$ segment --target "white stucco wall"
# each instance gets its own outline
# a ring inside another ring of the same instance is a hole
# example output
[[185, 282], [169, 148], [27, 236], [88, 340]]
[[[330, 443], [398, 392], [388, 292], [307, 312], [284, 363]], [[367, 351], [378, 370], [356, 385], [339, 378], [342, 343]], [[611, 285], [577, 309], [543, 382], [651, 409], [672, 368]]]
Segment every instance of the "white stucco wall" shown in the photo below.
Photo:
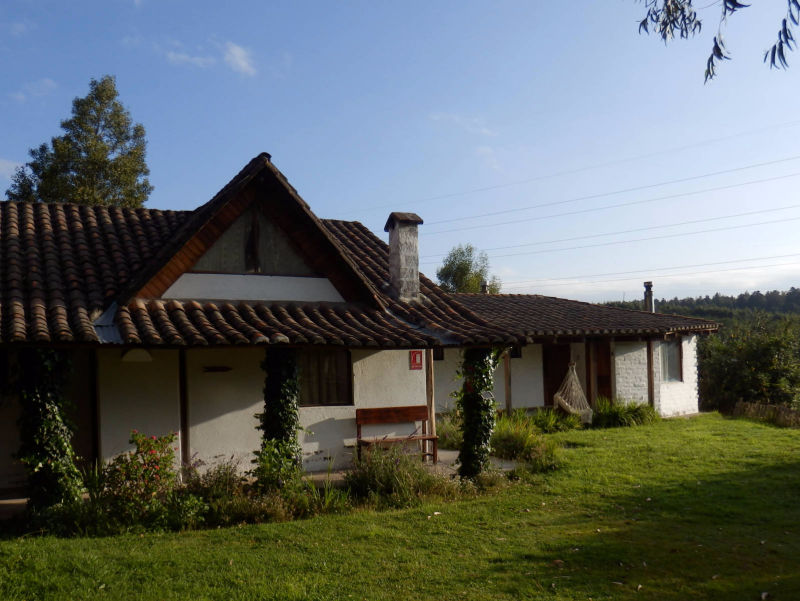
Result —
[[682, 336], [682, 361], [683, 381], [679, 382], [667, 381], [662, 381], [660, 375], [661, 370], [660, 343], [654, 343], [654, 362], [658, 376], [656, 383], [659, 393], [656, 402], [656, 408], [663, 417], [698, 413], [697, 341], [697, 335]]
[[[544, 406], [544, 392], [542, 354], [542, 346], [537, 344], [522, 346], [520, 358], [510, 359], [512, 400], [512, 408], [528, 408]], [[504, 387], [501, 370], [499, 379], [495, 379], [495, 389]]]
[[[521, 358], [510, 358], [512, 403], [512, 408], [527, 408], [544, 406], [544, 393], [542, 355], [542, 347], [538, 343], [521, 347]], [[455, 377], [460, 364], [462, 349], [446, 348], [444, 352], [444, 360], [434, 362], [435, 370], [435, 397], [437, 414], [454, 409], [455, 400], [450, 395], [461, 386], [461, 381]], [[505, 394], [505, 372], [504, 363], [501, 358], [494, 374], [494, 387], [493, 392], [498, 408], [505, 409], [506, 405]]]
[[616, 341], [614, 351], [615, 387], [617, 400], [634, 401], [638, 403], [648, 403], [647, 343], [643, 341], [624, 342]]
[[[252, 453], [259, 448], [261, 439], [255, 414], [263, 411], [263, 399], [264, 373], [259, 365], [264, 356], [264, 349], [251, 347], [226, 349], [191, 349], [186, 352], [188, 438], [189, 456], [202, 459], [207, 465], [234, 457], [244, 471], [251, 468]], [[231, 367], [227, 372], [204, 372], [204, 367]]]
[[461, 381], [456, 378], [456, 372], [460, 364], [462, 356], [462, 350], [457, 348], [443, 348], [444, 360], [433, 361], [434, 367], [434, 394], [437, 414], [452, 411], [455, 407], [455, 399], [450, 395], [461, 386]]
[[[262, 348], [191, 349], [186, 352], [189, 439], [189, 457], [203, 460], [208, 465], [233, 455], [240, 459], [241, 469], [248, 469], [252, 452], [258, 448], [260, 441], [255, 414], [262, 410], [264, 373], [259, 366], [264, 354]], [[409, 352], [352, 350], [353, 405], [300, 407], [300, 420], [303, 430], [300, 434], [305, 468], [311, 471], [327, 469], [331, 460], [335, 469], [351, 463], [356, 435], [355, 408], [412, 405], [424, 405], [426, 401], [425, 370], [409, 370]], [[180, 430], [178, 351], [150, 351], [154, 361], [137, 363], [122, 362], [120, 350], [103, 350], [98, 353], [99, 382], [100, 454], [106, 460], [131, 448], [127, 441], [133, 428], [145, 433], [159, 435]], [[411, 424], [388, 424], [384, 426], [364, 426], [364, 436], [404, 435], [412, 433], [416, 426]], [[230, 367], [230, 371], [203, 372], [207, 366]]]
[[254, 274], [227, 274], [183, 273], [164, 294], [163, 298], [178, 299], [252, 300], [327, 302], [344, 302], [343, 298], [327, 278], [278, 276]]
[[131, 430], [136, 429], [145, 434], [159, 436], [180, 430], [178, 359], [178, 350], [151, 350], [152, 362], [123, 362], [120, 349], [101, 349], [97, 351], [98, 365], [98, 395], [100, 434], [100, 458], [107, 460], [122, 452], [133, 449], [128, 442]]
[[[331, 463], [334, 468], [344, 467], [352, 461], [356, 436], [355, 412], [356, 408], [419, 405], [426, 405], [426, 389], [425, 370], [409, 370], [409, 350], [376, 351], [352, 350], [353, 406], [303, 407], [300, 411], [301, 424], [305, 431], [301, 433], [305, 468], [310, 471], [326, 470]], [[400, 436], [410, 434], [421, 424], [387, 424], [381, 425], [363, 426], [362, 436]]]

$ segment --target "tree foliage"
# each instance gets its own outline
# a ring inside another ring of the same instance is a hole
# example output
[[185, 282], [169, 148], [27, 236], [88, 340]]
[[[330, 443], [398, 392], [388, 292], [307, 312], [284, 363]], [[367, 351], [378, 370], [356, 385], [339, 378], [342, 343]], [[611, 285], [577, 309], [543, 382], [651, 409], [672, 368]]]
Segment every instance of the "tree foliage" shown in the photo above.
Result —
[[256, 466], [253, 472], [261, 489], [281, 488], [298, 475], [301, 464], [301, 448], [298, 440], [299, 420], [299, 377], [295, 349], [282, 347], [268, 347], [261, 367], [266, 373], [264, 389], [264, 411], [256, 415], [259, 421], [258, 429], [262, 431], [262, 442], [253, 462]]
[[756, 315], [752, 320], [742, 321], [702, 341], [699, 347], [699, 383], [703, 409], [716, 409], [728, 412], [732, 411], [737, 401], [774, 404], [797, 408], [800, 404], [800, 330], [797, 320], [785, 318], [778, 321], [770, 321], [763, 315]]
[[461, 365], [458, 374], [463, 380], [462, 388], [456, 394], [458, 410], [462, 419], [463, 439], [458, 458], [459, 474], [462, 479], [474, 479], [484, 470], [488, 463], [490, 450], [490, 442], [496, 419], [496, 408], [494, 399], [491, 393], [493, 389], [493, 377], [498, 358], [499, 352], [490, 348], [469, 348], [464, 351]]
[[52, 138], [50, 143], [28, 150], [31, 160], [16, 170], [6, 194], [10, 201], [68, 202], [95, 205], [138, 207], [143, 205], [153, 188], [147, 178], [149, 171], [145, 161], [146, 147], [145, 130], [142, 124], [133, 124], [129, 113], [119, 101], [114, 77], [107, 75], [98, 80], [91, 79], [88, 96], [72, 100], [72, 117], [61, 122], [63, 135]]
[[19, 372], [17, 384], [21, 411], [19, 422], [21, 443], [17, 459], [26, 467], [28, 479], [28, 506], [33, 510], [42, 510], [53, 506], [76, 501], [80, 497], [82, 482], [76, 463], [77, 458], [72, 446], [73, 428], [67, 417], [68, 404], [62, 393], [70, 370], [70, 363], [64, 351], [52, 350], [24, 349], [19, 352]]
[[[702, 21], [694, 9], [692, 0], [642, 0], [646, 8], [646, 14], [639, 24], [639, 32], [656, 33], [665, 43], [677, 37], [685, 39], [702, 31]], [[793, 50], [796, 44], [792, 31], [792, 27], [800, 25], [800, 0], [787, 0], [786, 16], [781, 21], [775, 41], [765, 53], [764, 62], [769, 64], [771, 68], [788, 68], [787, 52]], [[751, 5], [734, 0], [721, 0], [718, 32], [713, 38], [712, 49], [706, 64], [705, 77], [706, 81], [715, 77], [720, 63], [725, 60], [729, 60], [730, 56], [724, 42], [722, 32], [729, 16]]]
[[443, 261], [442, 265], [436, 272], [440, 287], [448, 292], [473, 293], [481, 292], [483, 283], [487, 283], [487, 291], [492, 294], [500, 293], [501, 281], [495, 276], [489, 276], [489, 262], [486, 253], [478, 250], [471, 244], [464, 244], [453, 247]]

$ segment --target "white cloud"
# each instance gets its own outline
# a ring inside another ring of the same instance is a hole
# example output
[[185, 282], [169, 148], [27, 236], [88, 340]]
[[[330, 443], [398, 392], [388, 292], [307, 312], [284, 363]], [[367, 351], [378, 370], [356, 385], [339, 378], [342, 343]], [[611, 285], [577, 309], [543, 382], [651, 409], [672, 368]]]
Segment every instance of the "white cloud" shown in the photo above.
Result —
[[183, 52], [167, 51], [165, 55], [167, 59], [171, 64], [178, 65], [192, 65], [201, 68], [205, 68], [211, 66], [217, 62], [213, 57], [201, 56], [193, 56]]
[[30, 98], [46, 96], [57, 88], [56, 82], [49, 78], [43, 78], [36, 81], [27, 83], [22, 86], [21, 89], [8, 95], [19, 102], [24, 102]]
[[248, 76], [253, 76], [257, 73], [251, 54], [247, 49], [232, 42], [226, 42], [224, 54], [224, 59], [231, 69]]
[[430, 119], [434, 121], [448, 122], [456, 125], [467, 132], [472, 134], [476, 134], [486, 136], [497, 136], [496, 132], [485, 125], [482, 119], [471, 117], [466, 117], [462, 115], [454, 113], [446, 113], [438, 112], [429, 115]]
[[13, 174], [17, 167], [21, 166], [21, 164], [16, 162], [1, 158], [0, 159], [0, 178], [10, 180]]

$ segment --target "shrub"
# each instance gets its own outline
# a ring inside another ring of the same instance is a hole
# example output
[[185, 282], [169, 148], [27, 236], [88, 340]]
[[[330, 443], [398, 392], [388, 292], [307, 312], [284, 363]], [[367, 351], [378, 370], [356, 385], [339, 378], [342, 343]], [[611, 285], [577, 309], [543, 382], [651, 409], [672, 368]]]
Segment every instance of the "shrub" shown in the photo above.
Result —
[[508, 415], [504, 415], [499, 418], [492, 436], [492, 449], [495, 456], [505, 459], [520, 461], [525, 464], [528, 471], [541, 472], [555, 469], [559, 463], [557, 443], [542, 436], [529, 415], [523, 410], [517, 410]]
[[541, 408], [529, 415], [529, 418], [536, 427], [544, 433], [551, 433], [567, 431], [580, 428], [582, 427], [580, 416], [560, 411], [548, 407], [546, 408]]
[[182, 470], [182, 481], [189, 493], [209, 501], [225, 498], [230, 498], [244, 493], [245, 480], [240, 472], [240, 462], [234, 455], [201, 472], [199, 468], [203, 468], [204, 462], [185, 466]]
[[353, 468], [345, 477], [345, 482], [352, 496], [356, 499], [368, 502], [378, 507], [408, 507], [420, 503], [422, 495], [431, 495], [452, 498], [459, 494], [459, 484], [429, 472], [419, 460], [418, 456], [405, 453], [401, 446], [394, 446], [388, 449], [374, 446], [364, 450], [360, 460], [356, 461]]
[[797, 320], [785, 319], [771, 322], [763, 315], [757, 315], [751, 319], [739, 323], [701, 341], [698, 347], [699, 380], [700, 394], [703, 410], [715, 409], [731, 413], [737, 401], [774, 404], [797, 408], [800, 403], [800, 328]]
[[463, 443], [463, 436], [461, 419], [457, 412], [448, 412], [438, 416], [436, 427], [437, 427], [438, 443], [439, 447], [443, 449], [458, 450]]
[[294, 451], [296, 445], [292, 442], [264, 439], [259, 450], [255, 453], [254, 468], [250, 473], [255, 479], [255, 487], [262, 493], [293, 486], [302, 481], [302, 468], [296, 459]]
[[18, 353], [19, 373], [15, 381], [21, 408], [19, 422], [20, 446], [17, 458], [27, 471], [28, 508], [34, 512], [59, 504], [72, 504], [80, 499], [81, 491], [80, 473], [76, 465], [77, 457], [72, 447], [73, 427], [67, 416], [70, 405], [64, 395], [64, 387], [70, 371], [70, 360], [64, 351], [37, 349], [23, 349]]
[[134, 451], [117, 456], [103, 469], [102, 482], [102, 492], [98, 500], [106, 510], [110, 519], [121, 527], [136, 525], [158, 528], [166, 525], [167, 515], [166, 502], [168, 494], [174, 489], [176, 481], [174, 450], [172, 446], [176, 439], [176, 434], [172, 433], [161, 437], [153, 436], [148, 437], [134, 430], [129, 441], [136, 446]]
[[523, 410], [517, 410], [507, 414], [501, 415], [497, 421], [491, 440], [492, 455], [504, 459], [515, 460], [522, 456], [528, 446], [532, 445], [539, 435], [539, 431]]
[[655, 422], [660, 419], [654, 408], [648, 404], [632, 402], [619, 399], [613, 401], [603, 397], [598, 397], [592, 418], [592, 428], [604, 428], [641, 425]]

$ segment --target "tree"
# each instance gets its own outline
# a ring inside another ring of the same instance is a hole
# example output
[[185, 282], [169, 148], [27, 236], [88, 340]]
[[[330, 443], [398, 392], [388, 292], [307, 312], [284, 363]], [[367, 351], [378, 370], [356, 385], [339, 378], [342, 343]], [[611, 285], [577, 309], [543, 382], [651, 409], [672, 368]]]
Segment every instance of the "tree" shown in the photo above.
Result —
[[482, 291], [482, 285], [485, 281], [487, 285], [487, 292], [494, 294], [500, 292], [501, 282], [496, 276], [489, 277], [489, 263], [486, 253], [478, 250], [470, 244], [457, 245], [448, 253], [441, 266], [436, 273], [441, 288], [448, 292], [469, 292], [476, 293]]
[[153, 188], [147, 178], [149, 171], [145, 161], [146, 148], [145, 129], [141, 124], [132, 124], [130, 114], [119, 101], [114, 77], [107, 75], [98, 80], [91, 79], [89, 95], [74, 99], [72, 105], [72, 118], [60, 122], [64, 134], [29, 151], [30, 161], [16, 170], [6, 194], [10, 201], [69, 202], [94, 205], [138, 207], [143, 205]]
[[[685, 39], [702, 31], [702, 21], [695, 11], [691, 0], [642, 0], [647, 10], [645, 16], [639, 24], [639, 32], [650, 33], [651, 29], [660, 36], [665, 43], [677, 37]], [[764, 62], [769, 64], [771, 68], [788, 68], [786, 53], [794, 49], [796, 43], [792, 33], [792, 27], [800, 25], [800, 0], [787, 0], [787, 11], [778, 30], [777, 39], [764, 55]], [[735, 0], [720, 0], [721, 13], [717, 34], [713, 39], [712, 50], [706, 64], [705, 77], [706, 82], [716, 76], [718, 67], [721, 61], [731, 59], [723, 41], [722, 32], [728, 17], [740, 10], [751, 6]]]

